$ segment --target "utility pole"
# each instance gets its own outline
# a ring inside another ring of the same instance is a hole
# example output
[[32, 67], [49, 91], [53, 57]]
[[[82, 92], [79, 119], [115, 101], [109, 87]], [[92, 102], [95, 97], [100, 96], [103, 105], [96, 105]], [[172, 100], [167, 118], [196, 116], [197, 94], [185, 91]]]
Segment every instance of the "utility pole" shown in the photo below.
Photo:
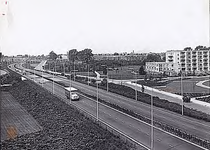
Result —
[[137, 75], [136, 73], [136, 77], [135, 90], [135, 99], [137, 102]]
[[108, 65], [107, 68], [107, 92], [109, 92], [108, 79], [109, 78], [108, 73]]
[[88, 64], [88, 87], [89, 85], [89, 62]]
[[53, 69], [53, 95], [54, 93], [54, 73], [55, 69]]
[[97, 112], [96, 116], [98, 122], [99, 114], [99, 108], [98, 95], [98, 82], [96, 83], [97, 85], [97, 111], [96, 114]]
[[72, 84], [71, 79], [71, 68], [70, 59], [69, 62], [69, 74], [70, 72], [69, 78], [70, 90], [70, 105], [72, 103], [71, 98], [71, 88]]
[[42, 71], [42, 79], [41, 84], [42, 82], [42, 88], [43, 86], [43, 68]]
[[151, 101], [151, 150], [155, 149], [154, 148], [154, 126], [153, 122], [154, 118], [153, 113], [153, 94], [152, 96], [153, 92], [153, 88], [152, 87]]
[[[181, 73], [181, 95], [183, 98], [183, 89], [182, 76], [182, 71]], [[182, 97], [182, 115], [184, 114], [184, 102], [183, 101], [184, 101]]]

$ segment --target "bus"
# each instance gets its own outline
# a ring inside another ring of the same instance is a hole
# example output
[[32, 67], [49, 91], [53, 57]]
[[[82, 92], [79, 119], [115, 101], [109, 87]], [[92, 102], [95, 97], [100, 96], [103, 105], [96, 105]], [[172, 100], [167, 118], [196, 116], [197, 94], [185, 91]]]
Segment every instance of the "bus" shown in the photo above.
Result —
[[71, 87], [65, 87], [65, 97], [66, 95], [67, 99], [70, 99], [70, 92], [71, 94], [71, 100], [76, 100], [74, 101], [79, 100], [80, 96], [79, 98], [78, 91], [79, 90], [73, 87], [69, 88]]

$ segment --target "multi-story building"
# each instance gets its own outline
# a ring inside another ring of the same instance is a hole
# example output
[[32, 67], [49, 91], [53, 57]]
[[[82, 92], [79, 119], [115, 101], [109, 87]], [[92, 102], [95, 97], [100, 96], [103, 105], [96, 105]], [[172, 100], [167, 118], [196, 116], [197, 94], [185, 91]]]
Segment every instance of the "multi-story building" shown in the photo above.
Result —
[[170, 76], [175, 75], [177, 75], [179, 73], [180, 69], [179, 65], [178, 63], [168, 62], [146, 62], [146, 71], [150, 73], [155, 74], [164, 73]]
[[94, 56], [93, 56], [95, 60], [123, 60], [128, 61], [143, 60], [146, 56], [146, 54], [144, 53], [138, 53], [132, 54], [134, 53], [129, 54], [125, 53], [123, 53], [118, 55], [110, 54], [94, 54]]
[[146, 65], [146, 71], [151, 72], [162, 73], [166, 71], [166, 72], [170, 72], [167, 74], [175, 74], [172, 72], [176, 72], [178, 74], [180, 71], [185, 74], [202, 73], [210, 72], [210, 48], [201, 48], [203, 49], [193, 50], [189, 49], [185, 50], [171, 50], [166, 52], [166, 62], [147, 62]]
[[210, 70], [210, 49], [202, 49], [198, 50], [186, 51], [181, 51], [180, 54], [180, 63], [181, 69], [182, 71], [187, 73], [198, 72], [209, 72]]

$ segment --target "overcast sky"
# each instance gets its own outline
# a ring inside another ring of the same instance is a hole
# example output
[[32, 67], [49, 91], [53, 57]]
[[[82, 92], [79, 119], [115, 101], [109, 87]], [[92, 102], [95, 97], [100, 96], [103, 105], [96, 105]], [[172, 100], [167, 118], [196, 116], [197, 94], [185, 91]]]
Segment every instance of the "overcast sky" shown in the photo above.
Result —
[[209, 0], [8, 0], [9, 7], [4, 8], [5, 0], [0, 0], [2, 6], [0, 8], [6, 15], [0, 15], [0, 50], [6, 55], [28, 54], [33, 55], [49, 54], [52, 50], [57, 53], [65, 53], [70, 49], [76, 48], [77, 50], [81, 50], [85, 48], [91, 48], [94, 53], [130, 52], [134, 50], [136, 52], [164, 52], [173, 49], [183, 49], [188, 46], [194, 47], [198, 45], [209, 46]]

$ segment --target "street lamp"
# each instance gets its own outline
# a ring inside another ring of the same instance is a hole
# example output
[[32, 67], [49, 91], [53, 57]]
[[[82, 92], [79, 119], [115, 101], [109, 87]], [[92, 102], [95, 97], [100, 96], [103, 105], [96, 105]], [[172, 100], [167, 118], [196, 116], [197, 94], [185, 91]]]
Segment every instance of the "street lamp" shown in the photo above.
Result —
[[88, 65], [88, 87], [89, 85], [89, 63]]
[[[182, 76], [182, 72], [180, 72], [181, 74], [181, 95], [183, 98], [183, 89]], [[184, 113], [184, 100], [182, 98], [182, 116]]]
[[153, 137], [154, 139], [154, 126], [153, 122], [154, 118], [153, 111], [153, 94], [152, 96], [153, 92], [153, 88], [152, 87], [151, 98], [151, 150], [155, 149], [154, 148], [154, 142]]
[[137, 102], [137, 74], [136, 72], [136, 77], [135, 90], [135, 99]]
[[42, 81], [41, 79], [42, 86], [43, 88], [43, 65], [42, 67]]
[[70, 105], [71, 103], [71, 88], [72, 84], [71, 79], [71, 65], [69, 60], [69, 71], [70, 75], [69, 76], [69, 80], [70, 92]]
[[65, 63], [64, 65], [65, 61], [63, 64], [63, 68], [64, 74], [65, 76]]
[[98, 90], [98, 81], [96, 81], [97, 87], [97, 109], [96, 107], [97, 111], [97, 116], [96, 114], [97, 118], [96, 116], [98, 122], [99, 114], [99, 108], [98, 95], [99, 95]]
[[108, 66], [106, 65], [102, 65], [100, 66], [106, 67], [106, 71], [107, 79], [107, 93], [109, 91], [108, 80]]

